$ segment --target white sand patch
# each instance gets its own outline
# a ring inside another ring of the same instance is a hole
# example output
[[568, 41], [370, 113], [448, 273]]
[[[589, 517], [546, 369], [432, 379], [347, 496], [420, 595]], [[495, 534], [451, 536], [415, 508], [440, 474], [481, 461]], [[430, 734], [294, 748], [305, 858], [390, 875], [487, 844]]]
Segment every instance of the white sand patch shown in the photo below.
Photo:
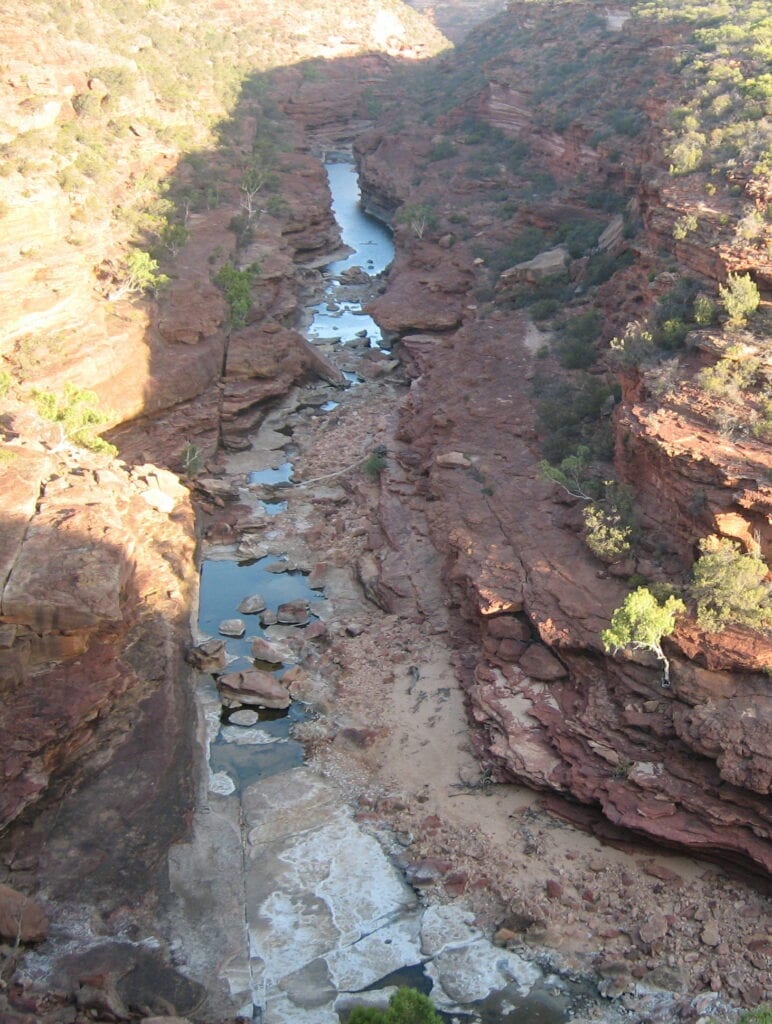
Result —
[[607, 28], [611, 31], [621, 31], [626, 23], [631, 17], [630, 13], [626, 11], [616, 10], [608, 10], [605, 12]]
[[522, 340], [525, 346], [531, 353], [536, 354], [542, 347], [550, 342], [553, 336], [551, 332], [543, 332], [528, 318], [525, 333]]

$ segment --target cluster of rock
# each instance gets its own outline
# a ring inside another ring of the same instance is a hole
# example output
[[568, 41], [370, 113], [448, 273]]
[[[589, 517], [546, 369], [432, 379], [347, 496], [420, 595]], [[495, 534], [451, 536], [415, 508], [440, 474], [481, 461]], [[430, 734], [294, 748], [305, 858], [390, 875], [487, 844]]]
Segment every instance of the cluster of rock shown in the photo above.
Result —
[[[291, 705], [293, 684], [302, 680], [302, 672], [293, 669], [299, 662], [302, 645], [325, 636], [327, 627], [312, 615], [310, 603], [304, 599], [288, 601], [278, 605], [275, 610], [268, 608], [263, 595], [253, 594], [242, 599], [237, 609], [242, 616], [258, 616], [262, 629], [270, 629], [273, 625], [293, 627], [289, 636], [277, 641], [260, 635], [250, 637], [250, 656], [254, 664], [250, 667], [228, 672], [229, 656], [226, 641], [218, 638], [209, 639], [189, 649], [187, 656], [188, 662], [199, 671], [213, 675], [224, 708], [229, 709], [228, 722], [239, 724], [252, 724], [258, 717], [254, 709], [284, 710]], [[218, 626], [222, 637], [244, 638], [248, 627], [242, 617], [223, 620]], [[311, 581], [318, 586], [322, 586], [318, 570]]]

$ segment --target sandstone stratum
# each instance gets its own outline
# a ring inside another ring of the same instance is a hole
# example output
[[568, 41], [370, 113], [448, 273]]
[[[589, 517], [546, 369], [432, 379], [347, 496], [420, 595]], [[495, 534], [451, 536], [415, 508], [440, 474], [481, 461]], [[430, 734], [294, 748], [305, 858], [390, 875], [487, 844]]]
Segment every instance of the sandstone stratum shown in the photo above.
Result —
[[[609, 1021], [724, 1020], [771, 1000], [772, 728], [772, 121], [768, 67], [772, 28], [765, 6], [661, 0], [484, 3], [259, 3], [32, 1], [6, 10], [0, 107], [0, 1017], [4, 1024], [132, 1020], [235, 1021], [239, 938], [223, 924], [190, 936], [190, 922], [217, 918], [217, 904], [184, 903], [175, 887], [208, 800], [211, 710], [195, 702], [197, 678], [208, 675], [226, 727], [249, 729], [261, 709], [303, 708], [304, 784], [333, 807], [338, 786], [346, 820], [380, 837], [398, 875], [431, 907], [458, 901], [498, 946], [591, 987]], [[343, 299], [364, 305], [386, 341], [372, 346], [366, 332], [345, 346], [307, 332], [335, 259], [345, 256], [324, 164], [354, 158], [365, 208], [393, 230], [395, 259], [372, 277], [365, 262], [340, 274]], [[261, 593], [247, 596], [216, 638], [197, 635], [202, 551], [248, 565], [278, 552], [271, 573], [304, 578], [314, 593], [268, 608]], [[213, 848], [201, 889], [216, 892], [251, 842], [247, 817], [280, 831], [283, 800], [270, 787]], [[639, 590], [678, 613], [652, 640], [610, 643], [614, 614]], [[297, 1020], [275, 1007], [296, 998], [310, 1024], [333, 959], [286, 983], [272, 1012], [252, 1002], [266, 1024]], [[256, 491], [250, 458], [276, 468], [290, 446], [294, 478]], [[247, 655], [230, 665], [224, 638], [245, 636]], [[301, 792], [296, 815], [317, 815]]]

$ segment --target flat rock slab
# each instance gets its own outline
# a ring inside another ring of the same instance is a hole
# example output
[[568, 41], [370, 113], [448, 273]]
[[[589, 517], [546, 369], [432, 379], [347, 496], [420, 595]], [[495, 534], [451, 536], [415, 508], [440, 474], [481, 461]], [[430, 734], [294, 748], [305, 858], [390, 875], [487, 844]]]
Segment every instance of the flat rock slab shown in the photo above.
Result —
[[[96, 504], [81, 506], [74, 502], [72, 508], [46, 507], [29, 523], [2, 595], [2, 611], [6, 620], [31, 625], [39, 632], [76, 630], [118, 623], [122, 620], [122, 601], [132, 574], [132, 551], [134, 544], [128, 532], [116, 518], [116, 511], [107, 502], [101, 507]], [[56, 558], [52, 560], [52, 546], [55, 542]]]
[[277, 623], [284, 624], [305, 625], [309, 620], [310, 611], [308, 602], [303, 600], [298, 600], [280, 604], [277, 610]]
[[3, 446], [4, 457], [0, 464], [0, 484], [2, 488], [4, 516], [0, 528], [0, 587], [4, 587], [20, 548], [30, 520], [34, 514], [41, 490], [42, 482], [50, 473], [51, 459], [40, 453], [10, 446]]
[[[238, 804], [236, 800], [213, 797], [193, 819], [190, 840], [171, 848], [169, 859], [169, 885], [173, 897], [171, 915], [176, 933], [184, 937], [186, 974], [204, 981], [209, 991], [207, 1008], [225, 1018], [232, 1016], [233, 1008], [250, 1000], [250, 978], [246, 938], [238, 922], [243, 922], [243, 880], [238, 867], [241, 862], [241, 845]], [[212, 948], [218, 951], [216, 963], [212, 963]]]
[[461, 949], [452, 949], [441, 952], [428, 966], [427, 972], [435, 983], [431, 996], [438, 1007], [460, 1005], [483, 999], [494, 991], [501, 990], [514, 981], [518, 987], [521, 995], [527, 995], [542, 976], [541, 969], [512, 952], [492, 946], [487, 940], [482, 939]]
[[[304, 1004], [322, 977], [347, 988], [362, 988], [409, 960], [419, 960], [418, 924], [413, 918], [416, 899], [375, 839], [359, 830], [337, 792], [327, 783], [306, 768], [298, 768], [249, 787], [241, 796], [249, 843], [247, 866], [247, 917], [255, 978], [264, 979], [269, 988], [280, 987]], [[390, 955], [392, 945], [398, 955]]]
[[262, 637], [256, 637], [252, 639], [251, 650], [251, 655], [255, 660], [264, 662], [273, 665], [287, 664], [295, 660], [293, 653], [290, 648], [283, 644], [275, 643], [267, 640]]

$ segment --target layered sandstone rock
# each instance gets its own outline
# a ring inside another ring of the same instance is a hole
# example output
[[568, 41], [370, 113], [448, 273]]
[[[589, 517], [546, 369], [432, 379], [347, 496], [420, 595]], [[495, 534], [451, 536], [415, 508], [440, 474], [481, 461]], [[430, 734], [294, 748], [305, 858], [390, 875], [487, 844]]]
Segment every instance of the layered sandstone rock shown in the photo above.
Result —
[[[49, 780], [91, 749], [99, 736], [118, 729], [121, 715], [110, 721], [109, 710], [130, 695], [133, 702], [172, 682], [179, 674], [178, 649], [185, 632], [185, 610], [192, 582], [193, 519], [187, 492], [170, 473], [147, 466], [130, 471], [82, 451], [47, 451], [14, 443], [3, 447], [2, 484], [10, 506], [3, 521], [3, 570], [0, 615], [4, 624], [0, 663], [0, 685], [5, 693], [0, 720], [3, 780], [0, 817], [6, 823], [44, 792]], [[139, 644], [139, 660], [124, 652], [133, 644]]]
[[[446, 338], [409, 337], [401, 343], [416, 377], [401, 413], [400, 438], [407, 448], [402, 463], [428, 475], [431, 499], [427, 507], [434, 545], [445, 555], [448, 591], [466, 628], [459, 635], [458, 671], [467, 693], [478, 748], [502, 775], [601, 809], [611, 826], [769, 871], [772, 867], [772, 819], [767, 799], [769, 764], [762, 737], [767, 685], [763, 674], [753, 674], [772, 654], [765, 637], [735, 630], [714, 638], [708, 648], [693, 624], [682, 627], [668, 647], [673, 666], [672, 689], [662, 690], [655, 662], [606, 658], [599, 637], [627, 589], [592, 558], [578, 535], [565, 531], [563, 510], [536, 469], [539, 453], [529, 429], [528, 351], [520, 346], [524, 323], [493, 320], [476, 322]], [[436, 452], [463, 451], [465, 463], [445, 465]], [[688, 660], [710, 650], [711, 670]], [[715, 500], [732, 496], [716, 479]], [[674, 459], [673, 468], [693, 464]], [[378, 564], [390, 564], [382, 552]]]

